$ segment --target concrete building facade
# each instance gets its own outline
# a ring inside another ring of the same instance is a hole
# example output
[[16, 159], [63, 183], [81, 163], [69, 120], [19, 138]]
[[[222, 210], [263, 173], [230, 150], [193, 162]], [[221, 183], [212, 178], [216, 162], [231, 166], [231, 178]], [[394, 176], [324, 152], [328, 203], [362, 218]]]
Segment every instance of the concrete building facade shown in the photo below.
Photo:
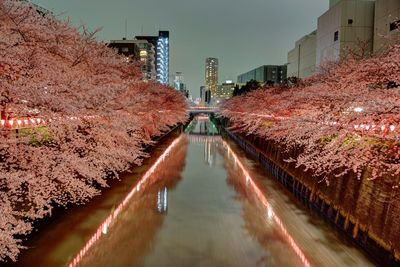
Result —
[[261, 84], [270, 83], [276, 84], [283, 83], [284, 81], [287, 77], [287, 66], [285, 65], [264, 65], [250, 71], [242, 74], [237, 77], [237, 82], [240, 84], [244, 84], [251, 80], [255, 80], [261, 83]]
[[358, 53], [363, 46], [366, 53], [372, 53], [373, 49], [374, 23], [375, 0], [339, 0], [341, 1], [332, 0], [328, 11], [318, 18], [318, 22], [316, 46], [316, 69], [325, 61], [335, 61], [345, 57], [349, 49], [353, 50]]
[[295, 48], [291, 50], [288, 54], [287, 77], [292, 77], [305, 78], [310, 76], [315, 73], [316, 55], [316, 36], [317, 31], [313, 31], [313, 32], [307, 35], [298, 40], [295, 44]]
[[376, 0], [375, 7], [375, 17], [374, 40], [374, 53], [378, 53], [383, 51], [387, 48], [389, 44], [400, 43], [400, 0]]

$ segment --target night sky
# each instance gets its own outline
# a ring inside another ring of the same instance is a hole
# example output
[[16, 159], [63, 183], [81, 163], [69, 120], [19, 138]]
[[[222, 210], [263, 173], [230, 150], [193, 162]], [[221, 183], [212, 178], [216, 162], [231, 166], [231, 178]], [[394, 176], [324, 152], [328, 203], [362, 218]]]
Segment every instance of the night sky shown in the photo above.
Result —
[[157, 35], [159, 29], [170, 31], [170, 55], [171, 59], [170, 68], [171, 73], [178, 71], [183, 72], [188, 88], [196, 98], [199, 94], [199, 87], [204, 84], [205, 57], [217, 57], [219, 61], [219, 83], [228, 79], [236, 81], [237, 75], [262, 65], [283, 64], [287, 62], [287, 52], [294, 47], [294, 42], [304, 35], [316, 29], [317, 18], [328, 9], [328, 0], [140, 0], [32, 0], [36, 3], [63, 17], [68, 16], [75, 25], [84, 24], [93, 29], [101, 27], [102, 31], [97, 35], [100, 40], [108, 41], [112, 39], [120, 39], [125, 36], [125, 18], [128, 22], [128, 39], [132, 39], [136, 35], [147, 35]]

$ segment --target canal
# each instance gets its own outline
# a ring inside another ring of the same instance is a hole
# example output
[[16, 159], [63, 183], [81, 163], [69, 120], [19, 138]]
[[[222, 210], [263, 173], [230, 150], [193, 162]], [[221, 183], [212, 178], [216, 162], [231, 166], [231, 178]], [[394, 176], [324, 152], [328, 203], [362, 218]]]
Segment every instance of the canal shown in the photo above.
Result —
[[41, 266], [45, 267], [64, 266], [125, 266], [316, 266], [376, 266], [367, 256], [348, 242], [323, 221], [304, 207], [273, 178], [268, 176], [259, 165], [248, 157], [234, 144], [218, 135], [217, 128], [205, 116], [199, 116], [190, 125], [187, 133], [170, 137], [152, 151], [152, 157], [146, 160], [144, 165], [122, 179], [86, 206], [74, 207], [70, 210], [58, 212], [53, 218], [39, 227], [39, 232], [34, 234], [26, 243], [29, 248], [21, 254], [18, 262], [4, 266]]

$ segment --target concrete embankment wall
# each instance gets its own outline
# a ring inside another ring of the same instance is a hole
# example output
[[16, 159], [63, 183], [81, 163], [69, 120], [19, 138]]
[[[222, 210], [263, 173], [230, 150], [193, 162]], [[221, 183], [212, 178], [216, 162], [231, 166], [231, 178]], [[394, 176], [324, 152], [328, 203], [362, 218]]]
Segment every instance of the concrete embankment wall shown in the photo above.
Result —
[[295, 167], [293, 163], [287, 163], [280, 151], [279, 145], [251, 135], [244, 136], [225, 130], [228, 136], [237, 143], [249, 154], [255, 159], [283, 185], [290, 191], [306, 206], [320, 215], [334, 227], [344, 234], [385, 266], [400, 266], [400, 190], [392, 188], [393, 178], [387, 179], [381, 179], [373, 181], [369, 180], [367, 174], [360, 180], [351, 175], [339, 178], [332, 178], [329, 185], [313, 177], [309, 171]]

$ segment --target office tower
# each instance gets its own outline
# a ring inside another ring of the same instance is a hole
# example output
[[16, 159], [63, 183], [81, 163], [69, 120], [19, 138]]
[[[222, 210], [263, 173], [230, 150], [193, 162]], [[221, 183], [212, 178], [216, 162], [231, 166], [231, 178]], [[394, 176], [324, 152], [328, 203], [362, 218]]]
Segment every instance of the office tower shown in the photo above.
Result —
[[217, 91], [218, 85], [218, 59], [216, 58], [208, 58], [206, 59], [205, 78], [205, 83], [206, 89], [211, 91], [211, 96], [215, 96]]

